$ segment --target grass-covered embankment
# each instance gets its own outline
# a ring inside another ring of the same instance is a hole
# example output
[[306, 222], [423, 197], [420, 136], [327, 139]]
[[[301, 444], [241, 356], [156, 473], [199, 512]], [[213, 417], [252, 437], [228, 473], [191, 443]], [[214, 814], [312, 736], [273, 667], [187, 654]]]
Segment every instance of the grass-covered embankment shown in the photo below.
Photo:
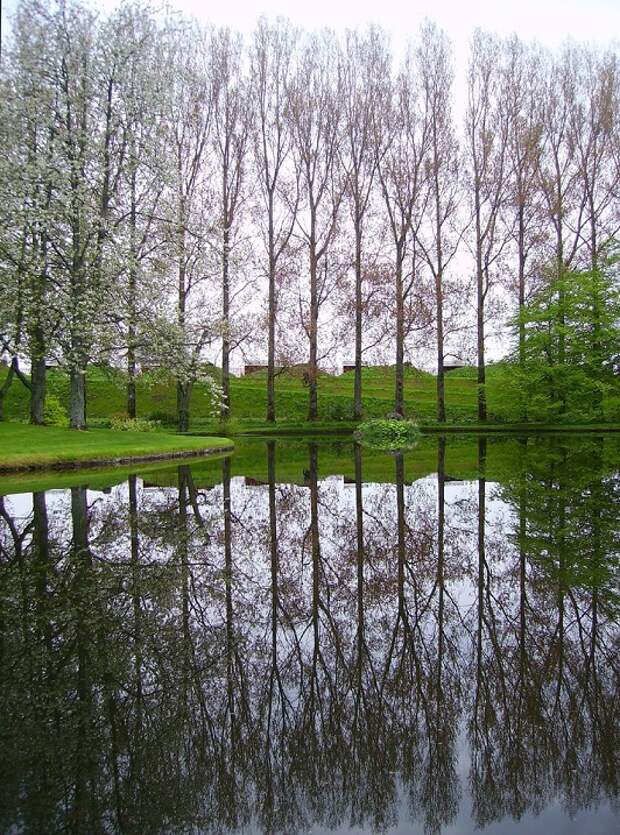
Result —
[[105, 464], [116, 464], [204, 454], [214, 450], [233, 449], [233, 442], [223, 437], [204, 437], [180, 435], [163, 432], [123, 432], [104, 429], [93, 429], [81, 432], [57, 427], [38, 427], [17, 423], [1, 422], [0, 427], [0, 472], [48, 467], [95, 466]]
[[[291, 371], [276, 377], [276, 425], [266, 423], [266, 372], [260, 371], [246, 377], [231, 377], [230, 420], [223, 427], [212, 416], [213, 407], [207, 386], [199, 382], [192, 387], [190, 430], [226, 434], [275, 432], [279, 434], [335, 433], [353, 431], [353, 372], [337, 375], [321, 373], [318, 384], [319, 420], [308, 424], [308, 390], [299, 374]], [[478, 425], [476, 368], [466, 368], [446, 374], [445, 381], [447, 423], [439, 428], [437, 421], [436, 376], [411, 367], [405, 368], [404, 381], [405, 414], [425, 430], [488, 430], [495, 427], [508, 431], [548, 431], [565, 426], [591, 426], [594, 430], [620, 427], [620, 388], [605, 394], [601, 404], [603, 413], [594, 420], [577, 415], [568, 415], [552, 424], [524, 423], [511, 386], [514, 370], [507, 363], [488, 366], [486, 390], [489, 418], [484, 426]], [[87, 417], [90, 425], [105, 425], [111, 418], [126, 416], [126, 375], [121, 371], [91, 366], [87, 373]], [[173, 428], [176, 421], [176, 387], [173, 378], [147, 372], [136, 379], [138, 417], [159, 421]], [[384, 418], [393, 411], [395, 382], [394, 367], [363, 368], [363, 419]], [[8, 420], [27, 420], [29, 412], [29, 393], [19, 381], [14, 381], [5, 399], [4, 412]], [[48, 372], [47, 389], [67, 409], [69, 401], [69, 378], [61, 369]], [[0, 386], [6, 375], [6, 369], [0, 368]]]

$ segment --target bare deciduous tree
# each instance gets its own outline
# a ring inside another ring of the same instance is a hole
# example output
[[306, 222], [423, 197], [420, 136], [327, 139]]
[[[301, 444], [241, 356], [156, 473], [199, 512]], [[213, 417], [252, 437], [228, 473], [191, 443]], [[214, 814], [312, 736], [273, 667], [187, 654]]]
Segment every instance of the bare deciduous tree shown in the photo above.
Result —
[[308, 419], [315, 420], [318, 416], [318, 396], [317, 391], [319, 310], [326, 299], [330, 275], [329, 248], [333, 243], [337, 228], [338, 215], [344, 192], [344, 180], [337, 164], [340, 138], [340, 106], [337, 71], [337, 54], [335, 38], [332, 33], [327, 32], [309, 37], [302, 50], [294, 79], [288, 89], [291, 122], [294, 138], [294, 153], [301, 172], [302, 194], [302, 210], [297, 217], [297, 226], [307, 249], [309, 278], [309, 303], [307, 312], [302, 310], [302, 323], [309, 342], [309, 359], [306, 379], [309, 391]]
[[466, 123], [467, 187], [473, 215], [473, 246], [475, 262], [478, 407], [478, 421], [485, 422], [487, 418], [485, 352], [486, 301], [491, 287], [493, 269], [507, 244], [509, 237], [501, 223], [502, 211], [507, 199], [507, 160], [509, 127], [508, 111], [504, 104], [506, 88], [501, 63], [501, 44], [497, 38], [476, 30], [471, 47], [468, 76], [468, 101]]
[[279, 265], [286, 251], [295, 225], [299, 198], [298, 172], [291, 154], [293, 136], [289, 119], [286, 83], [292, 71], [297, 38], [297, 33], [287, 24], [281, 21], [271, 25], [261, 18], [255, 33], [251, 56], [251, 92], [256, 108], [253, 136], [255, 172], [261, 199], [262, 221], [259, 225], [266, 255], [266, 274], [268, 287], [267, 338], [267, 399], [266, 418], [270, 423], [276, 420], [275, 402], [276, 321], [278, 308], [277, 283]]
[[446, 270], [457, 250], [460, 233], [455, 228], [460, 195], [458, 163], [458, 148], [452, 116], [451, 95], [453, 77], [451, 49], [447, 36], [434, 25], [429, 22], [422, 27], [418, 58], [419, 71], [421, 75], [422, 97], [425, 103], [426, 129], [429, 135], [429, 151], [425, 173], [428, 180], [429, 194], [427, 219], [421, 234], [417, 238], [421, 252], [434, 280], [437, 359], [437, 417], [440, 424], [446, 421], [444, 370], [445, 349], [444, 344], [444, 279]]
[[[420, 93], [418, 85], [420, 81], [414, 56], [410, 53], [396, 80], [382, 118], [386, 127], [385, 150], [379, 163], [379, 174], [394, 251], [394, 278], [396, 354], [395, 373], [395, 413], [404, 417], [404, 353], [406, 329], [406, 305], [418, 276], [419, 260], [416, 256], [416, 246], [429, 195], [425, 180], [425, 162], [431, 147], [430, 123], [425, 109], [427, 101]], [[411, 272], [406, 271], [406, 263], [411, 263]]]
[[238, 226], [247, 166], [246, 156], [252, 116], [249, 99], [249, 87], [242, 75], [242, 40], [225, 28], [217, 32], [212, 42], [213, 110], [213, 145], [216, 161], [217, 176], [221, 183], [219, 202], [220, 208], [220, 246], [222, 297], [222, 395], [221, 418], [227, 419], [230, 409], [230, 356], [232, 340], [231, 301], [231, 255]]
[[198, 309], [196, 303], [191, 310], [189, 305], [208, 275], [208, 248], [206, 238], [210, 224], [210, 210], [214, 197], [210, 194], [206, 168], [206, 160], [212, 127], [213, 105], [213, 89], [209, 69], [207, 35], [190, 22], [175, 23], [170, 21], [166, 29], [161, 60], [167, 71], [164, 77], [164, 128], [172, 159], [170, 177], [170, 220], [172, 251], [176, 268], [176, 351], [171, 352], [175, 358], [177, 385], [177, 416], [179, 432], [189, 429], [191, 388], [196, 378], [203, 348], [212, 335], [214, 322], [205, 306]]
[[349, 208], [354, 232], [354, 254], [353, 261], [355, 277], [354, 299], [355, 327], [354, 417], [358, 421], [362, 416], [362, 387], [363, 321], [364, 304], [363, 293], [363, 243], [366, 217], [371, 200], [376, 171], [383, 149], [379, 147], [381, 132], [381, 110], [383, 102], [389, 93], [390, 57], [384, 35], [379, 29], [372, 27], [362, 36], [356, 32], [347, 32], [340, 68], [340, 83], [342, 100], [343, 138], [340, 148], [340, 161], [346, 176]]

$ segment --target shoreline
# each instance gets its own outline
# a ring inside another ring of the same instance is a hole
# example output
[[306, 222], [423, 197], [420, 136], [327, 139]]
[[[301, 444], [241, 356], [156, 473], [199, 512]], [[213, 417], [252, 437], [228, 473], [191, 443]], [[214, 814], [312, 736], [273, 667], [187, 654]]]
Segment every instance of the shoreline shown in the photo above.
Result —
[[195, 458], [202, 458], [234, 451], [234, 443], [230, 445], [155, 453], [115, 457], [65, 460], [53, 462], [40, 462], [18, 465], [12, 465], [8, 466], [0, 464], [0, 475], [7, 475], [45, 470], [62, 471], [70, 471], [101, 467], [111, 467], [168, 460]]

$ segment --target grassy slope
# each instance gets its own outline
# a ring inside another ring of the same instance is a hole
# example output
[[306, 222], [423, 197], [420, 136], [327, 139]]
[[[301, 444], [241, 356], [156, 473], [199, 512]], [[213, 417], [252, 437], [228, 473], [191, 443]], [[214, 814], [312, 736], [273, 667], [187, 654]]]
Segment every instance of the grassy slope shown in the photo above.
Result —
[[[244, 377], [231, 379], [231, 424], [226, 433], [264, 425], [266, 390], [265, 371]], [[87, 404], [89, 421], [125, 414], [126, 395], [123, 376], [119, 371], [113, 374], [91, 367], [87, 382]], [[353, 371], [339, 376], [322, 374], [319, 381], [319, 410], [321, 423], [327, 428], [348, 425], [352, 417]], [[477, 388], [474, 369], [463, 369], [446, 375], [446, 403], [448, 423], [458, 427], [476, 424]], [[405, 371], [405, 400], [407, 413], [422, 425], [433, 425], [436, 420], [436, 379], [434, 375], [408, 367]], [[279, 427], [287, 424], [303, 428], [307, 416], [308, 394], [300, 377], [292, 374], [282, 374], [276, 380], [276, 406]], [[137, 382], [138, 414], [142, 417], [161, 417], [166, 414], [173, 423], [176, 407], [176, 392], [173, 382], [144, 375]], [[394, 384], [394, 368], [368, 368], [363, 370], [363, 396], [365, 417], [383, 417], [393, 410]], [[519, 420], [517, 415], [511, 415], [506, 400], [503, 379], [505, 372], [501, 367], [489, 366], [486, 387], [490, 425]], [[194, 386], [191, 405], [193, 429], [215, 431], [218, 423], [210, 416], [210, 400], [205, 386], [199, 383]], [[5, 413], [8, 418], [28, 418], [28, 391], [16, 380], [6, 398]], [[48, 390], [68, 404], [68, 379], [62, 372], [54, 371], [48, 374]], [[0, 384], [6, 372], [0, 369]]]
[[121, 432], [103, 429], [97, 429], [81, 432], [53, 427], [35, 427], [22, 424], [5, 422], [0, 424], [0, 470], [38, 466], [56, 465], [67, 462], [122, 459], [186, 451], [200, 452], [205, 449], [233, 446], [227, 438], [182, 436], [159, 432], [148, 433], [132, 432]]

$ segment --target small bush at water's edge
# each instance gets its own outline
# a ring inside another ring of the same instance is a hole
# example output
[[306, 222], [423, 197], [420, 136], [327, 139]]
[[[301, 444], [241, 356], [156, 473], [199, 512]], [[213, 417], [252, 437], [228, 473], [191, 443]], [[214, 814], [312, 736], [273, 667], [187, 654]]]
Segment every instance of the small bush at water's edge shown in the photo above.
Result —
[[417, 441], [419, 434], [418, 426], [414, 422], [406, 420], [378, 419], [361, 423], [354, 435], [362, 444], [380, 449], [391, 450], [413, 447]]

